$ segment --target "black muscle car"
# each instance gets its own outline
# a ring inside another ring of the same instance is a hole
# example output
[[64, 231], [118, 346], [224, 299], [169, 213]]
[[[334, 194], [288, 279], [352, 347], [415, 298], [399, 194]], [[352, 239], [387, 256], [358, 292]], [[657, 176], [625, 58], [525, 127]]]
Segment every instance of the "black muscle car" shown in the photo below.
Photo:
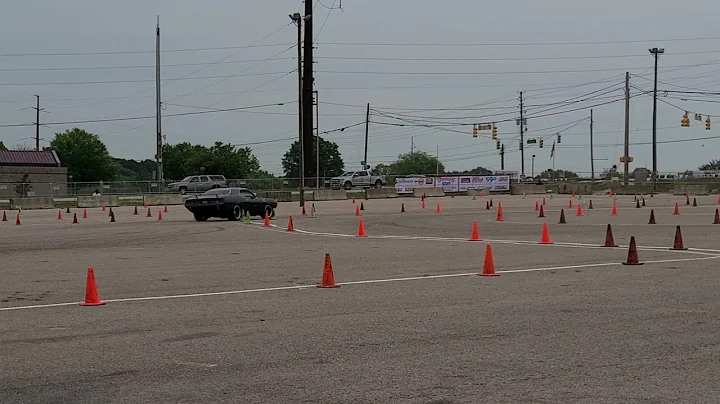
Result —
[[272, 217], [278, 203], [273, 199], [260, 197], [256, 194], [248, 189], [244, 188], [219, 188], [208, 191], [201, 195], [188, 198], [185, 202], [185, 206], [194, 216], [196, 221], [205, 221], [209, 218], [225, 218], [232, 221], [240, 220], [244, 215], [264, 217], [266, 212]]

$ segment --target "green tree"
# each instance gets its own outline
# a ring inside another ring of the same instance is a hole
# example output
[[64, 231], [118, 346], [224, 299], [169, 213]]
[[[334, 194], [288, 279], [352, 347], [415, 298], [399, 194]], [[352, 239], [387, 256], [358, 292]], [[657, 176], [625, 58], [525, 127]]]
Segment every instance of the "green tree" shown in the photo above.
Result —
[[259, 161], [250, 148], [239, 148], [228, 143], [217, 142], [209, 147], [184, 142], [176, 145], [165, 145], [163, 150], [164, 172], [165, 178], [179, 180], [189, 175], [200, 174], [216, 174], [223, 175], [229, 179], [241, 179], [253, 177], [260, 171]]
[[383, 163], [379, 163], [372, 167], [372, 170], [375, 175], [391, 175], [395, 174], [391, 171], [391, 167], [388, 165]]
[[483, 176], [492, 175], [493, 171], [484, 167], [480, 166], [470, 170], [458, 171], [451, 171], [446, 173], [446, 174], [451, 175], [483, 175]]
[[0, 142], [0, 150], [4, 151], [8, 150], [7, 148], [1, 140]]
[[130, 159], [112, 158], [118, 167], [118, 174], [117, 176], [119, 180], [128, 181], [150, 181], [155, 178], [154, 174], [157, 168], [156, 161], [147, 159], [140, 161]]
[[444, 174], [445, 172], [444, 166], [436, 157], [424, 152], [414, 152], [399, 155], [397, 160], [390, 165], [390, 170], [395, 175], [428, 174], [435, 174], [436, 170], [440, 174]]
[[711, 160], [709, 163], [699, 166], [699, 170], [706, 171], [720, 170], [720, 160]]
[[72, 175], [73, 181], [80, 182], [108, 181], [115, 179], [117, 172], [117, 166], [108, 152], [107, 148], [97, 135], [78, 128], [74, 128], [61, 133], [56, 133], [54, 138], [50, 145], [56, 152], [63, 166], [68, 168], [68, 175]]
[[553, 178], [553, 169], [548, 169], [535, 176], [538, 178], [542, 178], [549, 179], [556, 178], [554, 179], [566, 178], [570, 179], [573, 178], [580, 178], [577, 174], [571, 171], [563, 170], [555, 170]]
[[[322, 177], [331, 177], [339, 175], [343, 172], [344, 164], [342, 157], [337, 144], [331, 141], [327, 141], [320, 137], [319, 163], [319, 175]], [[282, 159], [282, 164], [286, 178], [299, 178], [299, 157], [300, 151], [299, 142], [295, 141], [284, 155]], [[313, 154], [318, 153], [313, 145]]]

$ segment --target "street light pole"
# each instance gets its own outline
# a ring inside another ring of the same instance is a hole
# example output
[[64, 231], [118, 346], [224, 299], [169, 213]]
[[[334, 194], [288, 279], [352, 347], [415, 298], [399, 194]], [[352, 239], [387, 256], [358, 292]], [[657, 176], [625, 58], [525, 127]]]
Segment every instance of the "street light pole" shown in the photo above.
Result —
[[534, 178], [534, 160], [536, 156], [536, 155], [533, 154], [532, 156], [531, 171], [531, 177]]
[[659, 55], [664, 53], [664, 48], [653, 48], [648, 50], [653, 56], [655, 60], [654, 63], [654, 78], [653, 101], [653, 111], [652, 134], [652, 151], [653, 157], [652, 184], [652, 194], [656, 193], [657, 171], [657, 140], [656, 136], [657, 124], [657, 89], [658, 67], [658, 63]]
[[316, 119], [315, 118], [316, 132], [316, 144], [315, 142], [316, 148], [316, 188], [320, 190], [320, 158], [319, 160], [320, 152], [320, 140], [319, 133], [320, 135], [319, 126], [319, 94], [317, 90], [313, 91], [314, 98]]

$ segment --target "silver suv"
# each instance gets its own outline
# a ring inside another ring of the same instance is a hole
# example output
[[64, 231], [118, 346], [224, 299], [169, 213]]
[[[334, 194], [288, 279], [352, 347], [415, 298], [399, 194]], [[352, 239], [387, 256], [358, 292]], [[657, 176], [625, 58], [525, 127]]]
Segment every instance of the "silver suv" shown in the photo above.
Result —
[[228, 187], [226, 179], [223, 175], [196, 175], [194, 176], [189, 176], [178, 182], [175, 182], [168, 184], [168, 192], [179, 192], [183, 194], [190, 192], [194, 193], [207, 191], [211, 189]]

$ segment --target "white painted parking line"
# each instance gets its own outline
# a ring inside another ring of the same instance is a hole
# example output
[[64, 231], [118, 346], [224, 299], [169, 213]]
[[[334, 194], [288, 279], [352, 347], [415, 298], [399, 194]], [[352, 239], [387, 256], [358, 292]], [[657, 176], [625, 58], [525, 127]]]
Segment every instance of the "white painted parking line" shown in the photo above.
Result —
[[[175, 299], [196, 298], [242, 294], [269, 292], [288, 291], [315, 288], [315, 285], [297, 285], [293, 286], [248, 289], [228, 291], [172, 295], [109, 299], [103, 299], [108, 303], [123, 303], [143, 301], [151, 301]], [[478, 271], [469, 273], [446, 274], [379, 279], [344, 282], [337, 284], [345, 286], [375, 284], [421, 280], [428, 280], [463, 277], [477, 275]], [[505, 270], [500, 270], [496, 273], [505, 274], [552, 271], [574, 269], [606, 267], [622, 265], [618, 261], [609, 263], [579, 264], [578, 265], [545, 267]], [[70, 306], [77, 306], [78, 302], [67, 302], [65, 303], [4, 307], [0, 308], [0, 312]], [[657, 264], [706, 260], [720, 258], [720, 256], [714, 256], [646, 261], [645, 264]]]

